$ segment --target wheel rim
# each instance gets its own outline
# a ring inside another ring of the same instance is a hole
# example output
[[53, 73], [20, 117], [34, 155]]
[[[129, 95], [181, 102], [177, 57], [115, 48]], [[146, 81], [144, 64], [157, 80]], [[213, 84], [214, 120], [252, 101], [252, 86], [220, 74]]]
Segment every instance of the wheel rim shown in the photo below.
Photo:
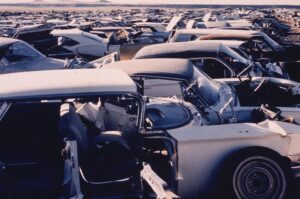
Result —
[[275, 198], [283, 198], [286, 190], [286, 180], [284, 172], [278, 163], [269, 158], [261, 156], [254, 156], [246, 159], [242, 161], [234, 171], [233, 180], [233, 185], [234, 191], [238, 198], [256, 199]]

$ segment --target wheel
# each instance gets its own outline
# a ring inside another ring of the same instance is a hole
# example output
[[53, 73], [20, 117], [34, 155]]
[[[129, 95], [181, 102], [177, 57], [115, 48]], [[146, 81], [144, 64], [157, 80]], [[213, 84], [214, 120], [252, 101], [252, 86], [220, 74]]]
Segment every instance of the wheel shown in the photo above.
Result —
[[232, 186], [235, 197], [243, 199], [278, 199], [285, 198], [289, 190], [290, 179], [289, 178], [289, 173], [286, 168], [282, 162], [276, 158], [269, 157], [267, 156], [255, 155], [242, 158], [236, 164], [235, 168], [233, 170], [231, 177]]

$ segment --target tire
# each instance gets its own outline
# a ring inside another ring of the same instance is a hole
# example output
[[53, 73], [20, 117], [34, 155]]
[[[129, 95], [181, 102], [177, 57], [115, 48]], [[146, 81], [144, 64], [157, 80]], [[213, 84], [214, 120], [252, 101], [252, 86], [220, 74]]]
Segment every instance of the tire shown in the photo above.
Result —
[[290, 170], [284, 160], [277, 155], [266, 153], [263, 155], [251, 153], [247, 155], [242, 155], [236, 158], [230, 169], [229, 175], [227, 180], [228, 184], [226, 185], [231, 185], [230, 190], [231, 198], [248, 199], [279, 199], [286, 198], [290, 193], [291, 177]]

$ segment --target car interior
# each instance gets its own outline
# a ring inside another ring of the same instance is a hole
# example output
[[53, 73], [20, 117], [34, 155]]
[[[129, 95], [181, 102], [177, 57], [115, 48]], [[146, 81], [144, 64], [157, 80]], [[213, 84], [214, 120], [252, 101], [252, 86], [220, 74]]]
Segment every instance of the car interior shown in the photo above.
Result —
[[[86, 112], [97, 106], [91, 102], [88, 103], [81, 99], [77, 102], [68, 100], [64, 102], [52, 101], [43, 102], [39, 101], [29, 102], [13, 102], [3, 117], [0, 123], [0, 167], [0, 198], [57, 198], [62, 195], [70, 196], [67, 190], [68, 184], [65, 183], [67, 177], [64, 171], [64, 159], [63, 152], [66, 140], [76, 140], [78, 147], [77, 149], [80, 174], [81, 189], [85, 196], [92, 197], [96, 194], [104, 195], [111, 192], [117, 188], [118, 191], [113, 191], [114, 194], [126, 194], [130, 189], [141, 190], [136, 188], [140, 183], [133, 185], [139, 173], [141, 166], [130, 148], [124, 135], [125, 132], [136, 132], [137, 124], [137, 117], [134, 113], [135, 110], [122, 108], [113, 104], [105, 103], [105, 110], [99, 111], [101, 114], [97, 115], [98, 128], [92, 121], [92, 119], [81, 113]], [[118, 100], [107, 99], [116, 103]], [[102, 113], [103, 119], [99, 118]], [[100, 119], [103, 123], [100, 126]]]
[[238, 85], [234, 86], [237, 92], [240, 103], [243, 106], [258, 106], [261, 104], [269, 104], [273, 106], [282, 107], [288, 107], [295, 106], [295, 107], [299, 106], [298, 101], [299, 103], [299, 95], [294, 95], [290, 87], [282, 85], [279, 85], [270, 81], [266, 79], [262, 79], [259, 83], [253, 83], [249, 80], [245, 80]]
[[[290, 120], [286, 118], [292, 118], [292, 122], [299, 123], [300, 119], [300, 115], [296, 112], [294, 112], [292, 107], [299, 107], [299, 95], [293, 93], [292, 88], [282, 85], [281, 86], [265, 79], [264, 79], [258, 83], [251, 83], [251, 80], [246, 80], [237, 85], [233, 87], [237, 92], [238, 96], [237, 96], [241, 107], [262, 107], [259, 109], [253, 109], [253, 112], [245, 111], [237, 111], [239, 121], [244, 122], [248, 122], [253, 120], [253, 122], [260, 122], [266, 119], [285, 121]], [[291, 107], [290, 109], [286, 109], [282, 115], [280, 109], [283, 107]], [[271, 118], [274, 117], [269, 115], [275, 114], [276, 118]], [[279, 118], [276, 116], [281, 116]], [[248, 117], [253, 118], [249, 119]]]
[[56, 103], [47, 104], [39, 103], [13, 103], [0, 122], [0, 162], [1, 166], [0, 175], [0, 198], [42, 198], [53, 198], [57, 197], [60, 191], [60, 186], [63, 179], [63, 161], [60, 157], [60, 153], [63, 146], [63, 141], [59, 136], [58, 132], [59, 128], [59, 119], [60, 105]]

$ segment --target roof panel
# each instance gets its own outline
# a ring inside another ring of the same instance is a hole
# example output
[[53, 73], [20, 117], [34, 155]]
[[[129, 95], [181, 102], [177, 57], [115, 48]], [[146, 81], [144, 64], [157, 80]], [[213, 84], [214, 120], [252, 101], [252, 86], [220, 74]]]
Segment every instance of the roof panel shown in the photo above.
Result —
[[10, 38], [2, 37], [0, 37], [0, 46], [2, 46], [17, 42], [20, 40]]
[[121, 71], [108, 69], [107, 70], [91, 69], [71, 69], [69, 70], [55, 70], [45, 71], [25, 72], [9, 74], [0, 75], [0, 85], [3, 85], [0, 91], [0, 99], [19, 98], [25, 97], [48, 96], [56, 96], [70, 94], [76, 94], [118, 92], [125, 92], [136, 93], [136, 86], [132, 79], [128, 75]]
[[160, 76], [177, 78], [188, 79], [192, 79], [194, 74], [194, 67], [192, 63], [188, 60], [184, 59], [157, 58], [155, 59], [143, 59], [129, 60], [116, 62], [109, 64], [103, 66], [103, 68], [118, 69], [123, 71], [127, 73], [132, 76], [144, 75], [153, 76]]

